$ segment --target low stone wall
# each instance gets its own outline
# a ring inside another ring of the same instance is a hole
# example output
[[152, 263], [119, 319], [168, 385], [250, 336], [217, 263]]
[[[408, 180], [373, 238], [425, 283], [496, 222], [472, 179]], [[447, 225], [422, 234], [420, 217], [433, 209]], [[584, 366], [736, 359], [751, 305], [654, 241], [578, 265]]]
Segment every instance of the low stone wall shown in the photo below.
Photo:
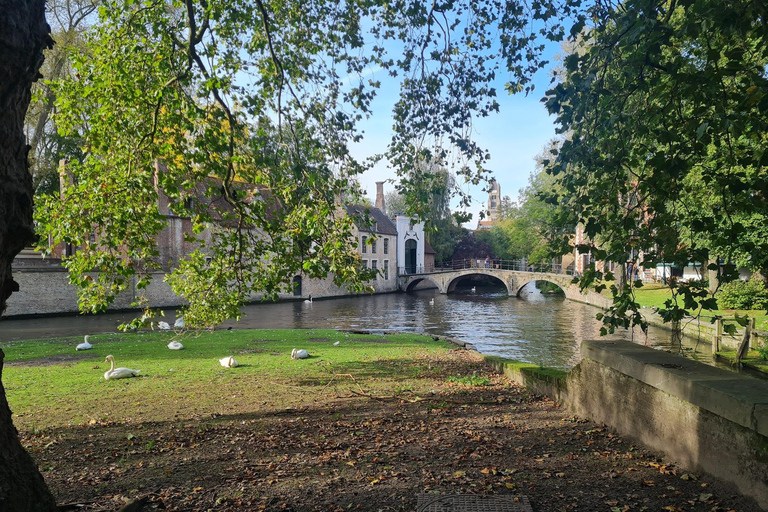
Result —
[[[14, 268], [14, 278], [19, 284], [20, 292], [14, 292], [8, 301], [8, 305], [3, 317], [18, 316], [72, 314], [78, 313], [76, 288], [69, 283], [67, 270], [60, 266], [49, 267], [26, 267]], [[183, 305], [184, 301], [174, 293], [164, 279], [165, 273], [159, 272], [153, 274], [151, 284], [141, 292], [152, 306], [158, 308], [169, 308]], [[353, 296], [346, 288], [335, 285], [331, 277], [323, 279], [304, 279], [302, 287], [302, 297], [297, 297], [290, 293], [279, 294], [279, 299], [290, 300], [302, 299], [311, 295], [315, 298]], [[136, 280], [135, 277], [129, 289], [117, 296], [109, 310], [118, 310], [135, 309], [132, 305], [136, 296]], [[380, 277], [371, 282], [375, 293], [387, 293], [397, 291], [397, 279], [393, 275], [387, 281]], [[254, 302], [261, 300], [263, 295], [258, 294], [251, 297]]]
[[549, 395], [562, 402], [576, 414], [606, 425], [654, 450], [665, 453], [667, 457], [689, 470], [705, 472], [723, 480], [731, 482], [745, 495], [753, 497], [763, 508], [768, 509], [768, 383], [646, 347], [625, 342], [585, 341], [582, 345], [583, 360], [566, 376], [560, 379], [539, 375], [534, 372], [506, 371], [510, 377], [536, 392]]

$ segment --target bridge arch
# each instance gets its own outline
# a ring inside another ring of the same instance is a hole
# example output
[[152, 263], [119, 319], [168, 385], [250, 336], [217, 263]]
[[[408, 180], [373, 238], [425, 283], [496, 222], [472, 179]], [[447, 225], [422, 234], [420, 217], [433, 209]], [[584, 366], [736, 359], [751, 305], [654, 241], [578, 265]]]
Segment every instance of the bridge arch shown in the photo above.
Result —
[[522, 279], [518, 282], [516, 282], [517, 287], [514, 296], [519, 298], [521, 292], [523, 288], [532, 283], [539, 281], [547, 282], [556, 286], [562, 290], [565, 295], [567, 292], [566, 288], [563, 285], [562, 281], [558, 282], [558, 280], [554, 279], [549, 279], [545, 277], [536, 277], [527, 279]]
[[440, 283], [428, 275], [419, 275], [408, 281], [404, 291], [408, 293], [412, 292], [418, 284], [419, 284], [423, 281], [426, 281], [434, 285], [438, 289], [440, 293], [445, 293], [442, 288]]
[[475, 276], [483, 276], [492, 278], [495, 281], [501, 282], [506, 289], [508, 295], [513, 296], [514, 294], [509, 282], [498, 275], [498, 272], [488, 271], [487, 272], [480, 268], [462, 272], [458, 275], [449, 279], [446, 284], [445, 293], [449, 294], [454, 292], [457, 285], [464, 278]]

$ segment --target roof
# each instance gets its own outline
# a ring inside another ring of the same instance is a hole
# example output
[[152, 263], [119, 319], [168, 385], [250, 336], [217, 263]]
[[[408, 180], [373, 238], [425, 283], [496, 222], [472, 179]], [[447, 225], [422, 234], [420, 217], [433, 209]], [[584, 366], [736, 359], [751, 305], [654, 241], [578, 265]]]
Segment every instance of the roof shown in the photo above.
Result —
[[436, 254], [436, 252], [429, 243], [429, 242], [425, 240], [425, 254]]
[[378, 208], [360, 205], [347, 205], [345, 208], [347, 212], [353, 219], [359, 230], [379, 234], [397, 236], [397, 230], [395, 224]]
[[478, 221], [477, 229], [490, 229], [494, 224], [492, 220], [482, 220]]

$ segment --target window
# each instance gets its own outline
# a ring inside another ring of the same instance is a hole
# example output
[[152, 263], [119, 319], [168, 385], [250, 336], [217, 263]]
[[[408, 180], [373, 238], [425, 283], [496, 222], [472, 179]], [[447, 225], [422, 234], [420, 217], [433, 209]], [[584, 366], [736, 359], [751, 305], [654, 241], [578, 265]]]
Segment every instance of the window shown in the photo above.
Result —
[[[384, 260], [383, 264], [384, 278], [386, 280], [390, 279], [389, 278], [389, 260]], [[386, 243], [386, 238], [385, 241]]]
[[377, 243], [376, 239], [371, 239], [371, 252], [372, 254], [376, 254]]
[[302, 294], [302, 277], [300, 276], [294, 276], [293, 281], [293, 295], [296, 296], [301, 296]]
[[362, 236], [361, 239], [361, 244], [362, 250], [360, 251], [364, 254], [367, 253], [367, 236]]
[[389, 240], [388, 238], [384, 238], [383, 241], [383, 254], [387, 255], [389, 252], [388, 253], [389, 245]]
[[368, 267], [368, 260], [362, 260], [363, 268], [363, 269], [367, 269]]
[[376, 260], [371, 260], [371, 269], [375, 271], [377, 271], [377, 267], [378, 261]]

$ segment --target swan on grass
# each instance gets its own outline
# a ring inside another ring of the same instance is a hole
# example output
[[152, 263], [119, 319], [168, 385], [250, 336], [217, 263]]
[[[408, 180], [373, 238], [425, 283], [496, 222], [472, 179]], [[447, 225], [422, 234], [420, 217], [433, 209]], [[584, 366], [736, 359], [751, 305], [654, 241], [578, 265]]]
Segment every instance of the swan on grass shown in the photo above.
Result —
[[304, 359], [309, 358], [309, 354], [308, 354], [307, 350], [294, 348], [292, 351], [291, 356], [292, 359]]
[[222, 367], [229, 368], [233, 368], [238, 366], [238, 364], [236, 360], [232, 356], [228, 356], [219, 360], [219, 362]]
[[167, 348], [171, 349], [172, 350], [181, 350], [185, 347], [178, 341], [175, 341], [175, 340], [168, 343]]
[[186, 325], [185, 321], [183, 316], [179, 316], [176, 320], [174, 324], [174, 328], [179, 329], [184, 329]]
[[115, 368], [114, 358], [113, 355], [107, 355], [104, 362], [110, 362], [111, 366], [109, 370], [103, 375], [106, 380], [134, 377], [137, 376], [140, 370], [131, 369], [123, 367]]
[[92, 346], [89, 342], [89, 335], [85, 335], [83, 343], [81, 343], [76, 346], [76, 350], [79, 351], [84, 350], [88, 350], [92, 348]]
[[158, 320], [157, 325], [160, 330], [170, 330], [171, 328], [169, 324], [167, 322], [163, 321], [159, 321]]

